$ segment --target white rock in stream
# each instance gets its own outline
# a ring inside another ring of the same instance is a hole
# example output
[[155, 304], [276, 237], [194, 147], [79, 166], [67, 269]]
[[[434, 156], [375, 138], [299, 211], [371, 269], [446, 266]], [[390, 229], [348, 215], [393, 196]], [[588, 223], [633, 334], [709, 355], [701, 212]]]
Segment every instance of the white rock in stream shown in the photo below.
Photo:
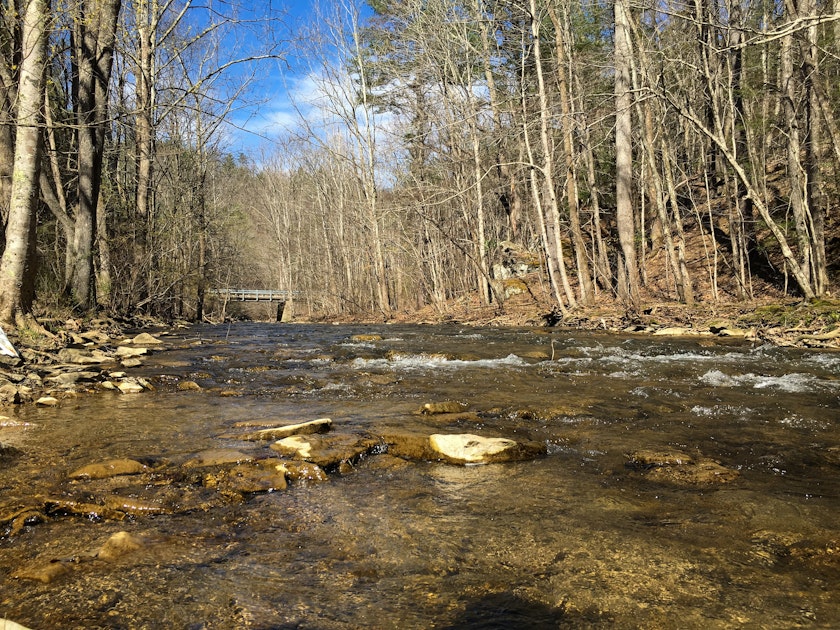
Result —
[[451, 460], [469, 463], [486, 463], [493, 460], [495, 456], [517, 447], [517, 442], [503, 438], [489, 438], [471, 434], [458, 434], [452, 435], [434, 434], [428, 439], [433, 450]]

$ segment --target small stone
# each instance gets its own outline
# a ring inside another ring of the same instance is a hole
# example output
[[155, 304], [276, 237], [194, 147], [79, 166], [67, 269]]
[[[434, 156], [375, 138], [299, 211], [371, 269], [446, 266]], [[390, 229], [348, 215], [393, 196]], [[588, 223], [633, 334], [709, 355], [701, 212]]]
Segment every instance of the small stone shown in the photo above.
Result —
[[122, 382], [117, 385], [117, 387], [120, 391], [125, 394], [135, 393], [139, 393], [143, 391], [143, 386], [137, 383], [129, 382]]
[[113, 561], [123, 556], [142, 548], [146, 543], [144, 539], [124, 531], [120, 531], [112, 535], [103, 545], [96, 554], [98, 558], [108, 561]]
[[351, 341], [358, 342], [366, 342], [381, 341], [382, 337], [377, 334], [357, 334], [350, 337]]
[[67, 563], [59, 561], [55, 561], [46, 564], [27, 567], [18, 571], [13, 574], [14, 578], [36, 581], [40, 582], [44, 584], [48, 584], [69, 571], [69, 567]]
[[55, 397], [49, 396], [45, 396], [38, 398], [35, 402], [36, 406], [54, 407], [58, 405], [59, 401]]
[[177, 389], [180, 391], [199, 391], [203, 388], [194, 381], [183, 381], [178, 384]]
[[142, 365], [142, 361], [137, 358], [129, 358], [121, 361], [121, 365], [126, 368], [138, 367]]

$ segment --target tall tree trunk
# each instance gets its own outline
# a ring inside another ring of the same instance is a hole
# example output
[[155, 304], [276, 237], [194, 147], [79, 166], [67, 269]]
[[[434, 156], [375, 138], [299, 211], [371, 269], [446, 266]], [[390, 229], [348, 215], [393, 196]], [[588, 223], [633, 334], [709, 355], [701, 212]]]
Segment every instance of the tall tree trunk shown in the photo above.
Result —
[[76, 113], [78, 128], [78, 197], [73, 246], [73, 271], [70, 281], [70, 291], [75, 304], [81, 308], [95, 307], [94, 266], [94, 246], [96, 230], [96, 216], [101, 180], [108, 104], [107, 95], [113, 58], [113, 49], [121, 0], [88, 0], [82, 3], [75, 27], [75, 72]]
[[567, 20], [561, 20], [552, 4], [548, 3], [547, 7], [555, 34], [555, 50], [557, 78], [562, 120], [562, 129], [565, 165], [565, 190], [570, 222], [570, 230], [578, 276], [581, 302], [586, 305], [590, 304], [595, 296], [586, 246], [581, 227], [576, 162], [576, 153], [574, 141], [574, 119], [571, 109], [570, 92], [566, 65], [569, 61], [569, 41], [570, 31], [567, 27]]
[[573, 309], [576, 305], [576, 298], [567, 281], [560, 226], [559, 208], [554, 177], [553, 147], [549, 135], [549, 108], [548, 95], [543, 74], [540, 34], [540, 24], [537, 13], [536, 0], [530, 0], [531, 24], [531, 33], [533, 44], [534, 63], [538, 82], [538, 94], [540, 115], [541, 171], [543, 178], [543, 193], [548, 203], [543, 212], [546, 231], [551, 247], [547, 253], [550, 258], [553, 254], [558, 259], [553, 263], [560, 271], [567, 302]]
[[34, 262], [33, 257], [41, 155], [41, 106], [43, 101], [49, 4], [47, 0], [28, 0], [23, 13], [22, 36], [22, 57], [17, 94], [18, 100], [13, 173], [7, 230], [7, 241], [0, 265], [0, 322], [15, 325], [31, 313], [32, 286], [34, 279]]
[[627, 285], [625, 290], [632, 307], [638, 307], [640, 296], [640, 283], [635, 242], [635, 218], [632, 199], [633, 167], [632, 146], [632, 99], [630, 74], [631, 66], [630, 14], [627, 0], [616, 0], [614, 7], [615, 11], [615, 40], [614, 44], [616, 123], [615, 153], [616, 157], [616, 216], [617, 228]]

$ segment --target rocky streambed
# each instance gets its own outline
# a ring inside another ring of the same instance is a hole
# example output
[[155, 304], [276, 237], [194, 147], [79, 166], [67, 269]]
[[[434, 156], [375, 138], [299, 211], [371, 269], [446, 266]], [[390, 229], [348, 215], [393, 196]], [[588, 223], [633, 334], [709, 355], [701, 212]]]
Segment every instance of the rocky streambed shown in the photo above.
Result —
[[521, 329], [505, 331], [428, 327], [242, 326], [185, 330], [82, 345], [61, 362], [61, 371], [94, 375], [59, 384], [45, 368], [37, 370], [43, 389], [17, 381], [19, 399], [53, 398], [52, 406], [9, 403], [0, 433], [0, 612], [30, 627], [302, 627], [478, 627], [489, 619], [538, 627], [649, 627], [681, 622], [697, 628], [810, 623], [830, 627], [839, 611], [829, 594], [838, 583], [838, 430], [835, 417], [840, 367], [835, 356], [744, 345], [744, 339], [720, 343], [566, 335]]

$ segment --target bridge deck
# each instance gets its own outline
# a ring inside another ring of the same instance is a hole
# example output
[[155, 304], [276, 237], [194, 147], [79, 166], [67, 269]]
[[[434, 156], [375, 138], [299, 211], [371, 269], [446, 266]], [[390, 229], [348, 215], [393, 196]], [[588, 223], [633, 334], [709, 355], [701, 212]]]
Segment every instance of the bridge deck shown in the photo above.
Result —
[[253, 289], [221, 288], [223, 289], [211, 289], [207, 293], [226, 299], [236, 301], [286, 302], [299, 292], [296, 292], [287, 290]]

